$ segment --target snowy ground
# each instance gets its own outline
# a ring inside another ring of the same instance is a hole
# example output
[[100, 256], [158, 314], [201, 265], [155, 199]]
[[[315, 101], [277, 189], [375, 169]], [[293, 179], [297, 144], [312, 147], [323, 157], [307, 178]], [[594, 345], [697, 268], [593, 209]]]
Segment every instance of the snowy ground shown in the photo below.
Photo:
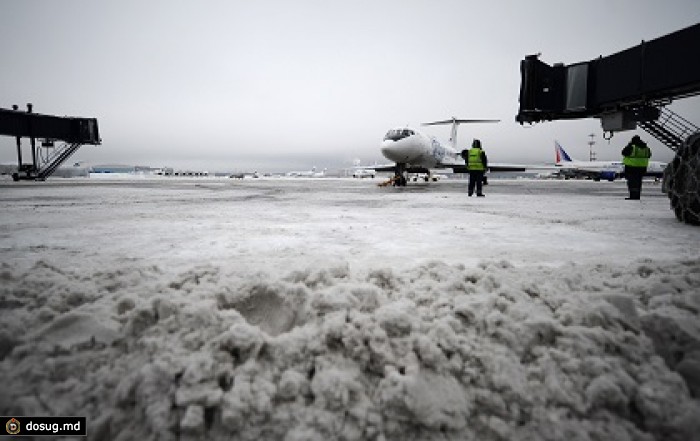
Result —
[[44, 183], [0, 183], [0, 374], [4, 382], [0, 411], [4, 415], [86, 415], [89, 439], [348, 439], [451, 439], [690, 440], [700, 432], [700, 229], [677, 223], [658, 185], [645, 183], [642, 201], [625, 201], [624, 182], [495, 180], [486, 188], [487, 198], [467, 198], [464, 180], [397, 188], [377, 188], [378, 180], [324, 179], [171, 179], [54, 179]]

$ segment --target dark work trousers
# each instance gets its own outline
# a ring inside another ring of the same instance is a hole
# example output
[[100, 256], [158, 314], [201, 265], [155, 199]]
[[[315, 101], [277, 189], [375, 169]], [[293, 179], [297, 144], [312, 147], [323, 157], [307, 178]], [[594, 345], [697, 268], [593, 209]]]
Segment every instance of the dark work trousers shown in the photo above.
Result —
[[627, 185], [629, 193], [629, 198], [635, 200], [639, 200], [641, 195], [642, 183], [642, 179], [646, 171], [646, 167], [637, 167], [625, 166], [625, 176], [627, 180]]
[[468, 195], [471, 196], [473, 195], [475, 184], [476, 188], [477, 195], [483, 194], [482, 189], [483, 183], [484, 171], [469, 171]]

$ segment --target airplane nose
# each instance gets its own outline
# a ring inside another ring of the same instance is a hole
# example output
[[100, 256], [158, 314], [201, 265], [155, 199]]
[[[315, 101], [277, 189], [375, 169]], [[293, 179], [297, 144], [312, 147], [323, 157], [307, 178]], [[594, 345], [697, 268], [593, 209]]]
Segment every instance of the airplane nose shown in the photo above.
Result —
[[396, 141], [386, 140], [382, 142], [380, 149], [382, 154], [388, 159], [395, 161], [400, 161], [401, 152], [402, 148], [398, 144]]

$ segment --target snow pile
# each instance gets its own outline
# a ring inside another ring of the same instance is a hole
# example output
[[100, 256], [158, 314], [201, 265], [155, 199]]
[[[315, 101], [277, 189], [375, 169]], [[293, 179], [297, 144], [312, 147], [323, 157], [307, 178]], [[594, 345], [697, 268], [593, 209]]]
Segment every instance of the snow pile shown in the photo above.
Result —
[[488, 261], [473, 267], [433, 262], [400, 272], [384, 269], [351, 270], [349, 265], [289, 272], [283, 275], [241, 274], [226, 266], [206, 265], [172, 276], [158, 267], [125, 263], [109, 272], [77, 273], [58, 263], [39, 260], [29, 272], [4, 262], [0, 268], [0, 374], [4, 381], [0, 410], [5, 415], [87, 415], [89, 439], [187, 439], [382, 440], [397, 439], [688, 440], [700, 433], [700, 260], [636, 262], [627, 266], [568, 265], [558, 268], [515, 266], [507, 261]]

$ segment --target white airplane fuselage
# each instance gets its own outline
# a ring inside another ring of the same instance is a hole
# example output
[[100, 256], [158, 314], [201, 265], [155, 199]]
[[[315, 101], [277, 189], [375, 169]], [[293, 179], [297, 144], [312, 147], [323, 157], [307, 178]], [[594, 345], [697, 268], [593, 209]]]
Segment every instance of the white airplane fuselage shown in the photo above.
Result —
[[[405, 164], [417, 167], [422, 167], [427, 169], [453, 165], [464, 165], [465, 162], [458, 151], [451, 147], [442, 144], [436, 139], [415, 130], [407, 128], [397, 128], [390, 131], [382, 142], [380, 147], [382, 155], [389, 160], [399, 164]], [[395, 136], [391, 136], [393, 132]]]
[[316, 171], [315, 165], [311, 170], [305, 171], [293, 171], [286, 173], [286, 176], [291, 177], [324, 177], [327, 169], [325, 168], [321, 171]]
[[[568, 168], [602, 172], [613, 171], [620, 173], [624, 172], [624, 164], [620, 161], [572, 161], [568, 162], [562, 161], [555, 164], [559, 167]], [[649, 161], [647, 168], [647, 173], [662, 173], [667, 164], [656, 161]]]
[[[597, 177], [597, 179], [605, 179], [611, 181], [618, 178], [624, 174], [624, 164], [620, 161], [582, 161], [573, 159], [556, 140], [555, 143], [555, 156], [556, 160], [555, 165], [564, 171], [573, 174], [580, 174]], [[649, 161], [647, 168], [646, 175], [651, 176], [661, 177], [667, 164], [662, 162], [654, 161]]]

